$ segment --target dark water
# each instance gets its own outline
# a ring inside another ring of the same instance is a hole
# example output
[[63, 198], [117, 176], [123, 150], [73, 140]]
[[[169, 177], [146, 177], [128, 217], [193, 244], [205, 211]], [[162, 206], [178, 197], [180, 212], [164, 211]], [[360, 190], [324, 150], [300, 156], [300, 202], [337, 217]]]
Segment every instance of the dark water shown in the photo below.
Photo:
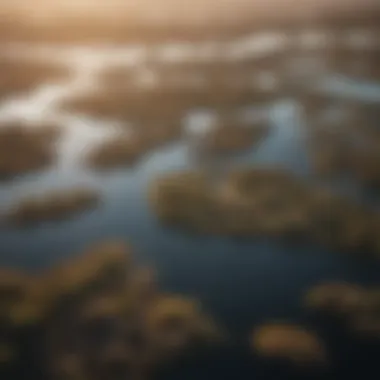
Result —
[[[74, 220], [56, 224], [49, 224], [25, 230], [0, 229], [1, 254], [0, 261], [2, 265], [36, 271], [46, 268], [64, 258], [74, 255], [89, 243], [110, 238], [122, 238], [133, 244], [136, 262], [155, 266], [159, 274], [159, 282], [163, 289], [199, 297], [206, 309], [231, 332], [231, 343], [200, 359], [181, 362], [177, 367], [161, 376], [165, 379], [276, 379], [317, 378], [330, 379], [345, 378], [349, 375], [369, 379], [380, 373], [375, 356], [380, 354], [379, 348], [368, 343], [355, 341], [329, 322], [308, 314], [300, 305], [301, 296], [311, 286], [326, 280], [344, 280], [368, 284], [380, 284], [380, 264], [332, 252], [304, 243], [286, 245], [282, 242], [265, 239], [239, 240], [191, 235], [161, 226], [150, 210], [147, 198], [149, 183], [161, 173], [196, 166], [190, 145], [184, 140], [152, 153], [132, 168], [114, 171], [104, 175], [92, 174], [79, 167], [65, 172], [54, 169], [40, 175], [19, 180], [19, 187], [32, 182], [36, 187], [53, 186], [69, 186], [82, 179], [102, 190], [104, 202], [98, 209]], [[329, 373], [295, 372], [284, 366], [260, 361], [249, 353], [248, 342], [250, 330], [257, 324], [272, 319], [283, 319], [313, 326], [328, 341], [335, 363]], [[224, 165], [242, 162], [269, 164], [275, 163], [290, 168], [301, 176], [310, 177], [304, 138], [308, 132], [295, 104], [286, 99], [271, 109], [271, 132], [267, 139], [247, 153], [218, 164]], [[338, 78], [331, 91], [346, 94], [354, 94], [380, 96], [379, 86], [374, 90], [353, 85]], [[0, 192], [5, 197], [10, 190], [4, 187]], [[362, 375], [363, 370], [372, 376]]]

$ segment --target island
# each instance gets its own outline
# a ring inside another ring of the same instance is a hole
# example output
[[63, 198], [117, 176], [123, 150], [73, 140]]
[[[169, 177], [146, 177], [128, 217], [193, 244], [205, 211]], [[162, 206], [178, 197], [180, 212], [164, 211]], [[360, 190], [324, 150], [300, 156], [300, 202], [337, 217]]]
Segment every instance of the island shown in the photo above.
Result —
[[182, 89], [160, 88], [151, 88], [147, 89], [136, 86], [129, 86], [125, 88], [116, 86], [110, 88], [106, 86], [87, 93], [81, 94], [67, 99], [60, 106], [63, 110], [75, 113], [88, 115], [95, 118], [110, 119], [122, 121], [134, 121], [140, 118], [153, 120], [158, 118], [161, 120], [170, 113], [180, 114], [186, 111], [191, 103], [194, 99], [194, 93]]
[[298, 367], [313, 366], [325, 366], [329, 363], [328, 354], [324, 344], [318, 336], [313, 332], [301, 326], [281, 322], [265, 323], [252, 331], [251, 340], [251, 345], [254, 351], [260, 356], [273, 359], [282, 359], [287, 361], [291, 364]]
[[263, 89], [248, 82], [237, 85], [215, 82], [217, 83], [211, 83], [205, 92], [203, 105], [210, 107], [223, 114], [226, 109], [230, 110], [234, 110], [246, 107], [264, 107], [272, 104], [279, 96], [277, 89]]
[[368, 147], [366, 149], [358, 150], [352, 155], [351, 161], [352, 163], [351, 168], [354, 178], [363, 188], [370, 189], [378, 191], [380, 188], [380, 153], [379, 149], [380, 145], [372, 147], [374, 148]]
[[12, 347], [6, 344], [1, 344], [0, 342], [0, 365], [1, 367], [10, 363], [14, 359], [15, 353]]
[[346, 252], [356, 253], [364, 256], [369, 254], [375, 256], [374, 236], [373, 231], [375, 224], [376, 212], [372, 210], [364, 205], [355, 202], [347, 197], [339, 195], [325, 188], [321, 187], [315, 189], [311, 195], [312, 202], [311, 215], [311, 229], [310, 234], [314, 240], [331, 248]]
[[127, 65], [123, 65], [119, 64], [108, 68], [103, 68], [100, 74], [100, 81], [102, 85], [107, 88], [117, 87], [121, 88], [129, 86], [134, 85], [134, 80], [136, 76], [136, 71], [134, 67], [130, 67]]
[[157, 355], [164, 357], [170, 357], [183, 350], [190, 345], [198, 344], [206, 339], [217, 340], [220, 338], [218, 330], [211, 320], [203, 315], [199, 302], [198, 301], [170, 295], [161, 295], [151, 302], [146, 311], [144, 324], [146, 325], [147, 335], [152, 342], [157, 351]]
[[350, 161], [350, 149], [340, 142], [325, 138], [320, 140], [316, 139], [310, 145], [311, 155], [311, 165], [314, 172], [317, 176], [323, 179], [329, 179], [340, 176], [349, 170]]
[[2, 56], [0, 62], [0, 72], [2, 73], [0, 81], [0, 102], [4, 101], [11, 97], [18, 95], [22, 95], [35, 89], [39, 86], [43, 85], [47, 83], [61, 81], [69, 78], [70, 73], [68, 69], [62, 66], [35, 61], [35, 62], [28, 61], [22, 62], [22, 60], [9, 58]]
[[258, 235], [267, 234], [279, 236], [307, 227], [306, 218], [307, 212], [306, 193], [291, 174], [278, 169], [270, 168], [244, 168], [240, 170], [234, 170], [228, 175], [226, 180], [216, 184], [210, 183], [203, 173], [171, 173], [155, 181], [151, 188], [150, 198], [153, 208], [160, 220], [168, 224], [186, 227], [194, 231], [213, 233], [230, 236], [239, 235]]
[[217, 125], [206, 134], [201, 142], [202, 148], [207, 155], [221, 155], [237, 153], [248, 150], [263, 139], [264, 139], [269, 130], [269, 126], [263, 123], [256, 125], [246, 125], [236, 124], [236, 121], [232, 120], [227, 120], [218, 125]]
[[299, 95], [298, 94], [298, 99], [302, 105], [306, 119], [309, 121], [313, 121], [319, 118], [323, 112], [325, 112], [332, 103], [334, 99], [330, 96], [321, 92], [320, 92], [306, 90]]
[[322, 179], [330, 179], [344, 175], [349, 175], [365, 189], [378, 190], [380, 186], [380, 134], [379, 130], [375, 124], [378, 119], [371, 106], [365, 105], [352, 106], [348, 102], [349, 110], [353, 114], [348, 121], [343, 121], [338, 124], [327, 123], [314, 125], [309, 132], [308, 146], [310, 152], [311, 164], [315, 174]]
[[366, 305], [367, 300], [365, 298], [366, 289], [361, 286], [344, 282], [331, 282], [329, 283], [322, 283], [310, 289], [305, 296], [304, 303], [308, 308], [338, 315], [346, 315], [359, 310]]
[[314, 311], [319, 312], [339, 320], [354, 336], [366, 339], [375, 340], [380, 340], [380, 286], [361, 286], [354, 283], [340, 282], [325, 282], [312, 287], [305, 295], [303, 301], [303, 305], [307, 308]]
[[82, 187], [68, 189], [51, 191], [42, 195], [26, 198], [14, 205], [5, 217], [5, 223], [10, 226], [19, 227], [24, 227], [41, 223], [69, 219], [95, 207], [99, 204], [100, 198], [98, 193], [91, 189]]
[[92, 169], [104, 171], [105, 170], [128, 166], [135, 164], [142, 155], [147, 149], [145, 141], [138, 136], [122, 135], [105, 141], [92, 149], [85, 158], [87, 166]]
[[179, 140], [182, 138], [183, 132], [183, 119], [187, 112], [186, 99], [182, 100], [180, 96], [175, 99], [166, 101], [164, 96], [158, 101], [159, 97], [157, 93], [157, 100], [152, 100], [151, 105], [146, 108], [150, 110], [147, 112], [143, 112], [133, 115], [132, 120], [132, 131], [145, 145], [147, 150], [155, 149]]
[[378, 48], [374, 47], [361, 49], [359, 55], [356, 49], [345, 47], [336, 48], [334, 54], [330, 53], [329, 59], [331, 67], [336, 72], [356, 80], [373, 81], [379, 81], [379, 70], [378, 65], [379, 61]]
[[35, 128], [31, 128], [18, 124], [9, 124], [0, 127], [0, 180], [8, 180], [20, 175], [44, 169], [54, 163], [56, 156], [55, 144], [60, 135], [60, 131], [58, 127], [52, 126], [39, 126]]
[[263, 236], [270, 236], [278, 238], [305, 238], [339, 251], [378, 257], [379, 244], [377, 234], [380, 223], [376, 211], [319, 185], [314, 187], [282, 168], [253, 166], [236, 168], [217, 180], [213, 180], [203, 171], [187, 171], [164, 174], [152, 182], [149, 192], [149, 200], [152, 208], [158, 219], [165, 225], [199, 233], [227, 236], [244, 236], [248, 237]]
[[61, 108], [65, 111], [86, 115], [97, 118], [124, 120], [128, 119], [129, 114], [135, 107], [139, 107], [143, 100], [142, 98], [143, 92], [135, 89], [129, 89], [129, 90], [117, 88], [108, 89], [100, 88], [95, 91], [71, 97], [66, 100], [61, 104]]
[[[3, 327], [7, 333], [0, 338], [2, 361], [13, 359], [13, 365], [18, 366], [17, 357], [8, 355], [8, 346], [17, 351], [21, 336], [30, 340], [28, 348], [40, 370], [48, 373], [53, 378], [73, 379], [82, 378], [120, 379], [126, 376], [132, 379], [149, 378], [154, 371], [166, 363], [170, 363], [186, 352], [198, 352], [198, 348], [221, 344], [223, 337], [222, 330], [206, 312], [197, 300], [159, 291], [152, 269], [135, 266], [132, 247], [123, 240], [109, 240], [98, 242], [80, 249], [70, 258], [58, 263], [52, 268], [33, 275], [4, 269], [0, 282], [0, 294], [9, 296], [1, 298]], [[43, 347], [43, 354], [38, 355], [38, 347]]]

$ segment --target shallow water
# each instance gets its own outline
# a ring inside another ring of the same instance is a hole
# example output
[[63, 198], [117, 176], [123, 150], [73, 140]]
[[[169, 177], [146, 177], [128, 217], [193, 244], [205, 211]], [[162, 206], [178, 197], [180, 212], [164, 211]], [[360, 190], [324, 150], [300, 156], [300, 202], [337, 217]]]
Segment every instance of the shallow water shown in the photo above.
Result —
[[[195, 48], [190, 46], [163, 48], [154, 54], [143, 47], [115, 48], [113, 52], [84, 48], [30, 47], [10, 46], [2, 52], [23, 59], [49, 59], [72, 67], [72, 80], [62, 84], [46, 84], [24, 97], [12, 99], [0, 105], [0, 117], [1, 121], [28, 120], [31, 128], [41, 120], [58, 122], [66, 132], [59, 146], [59, 161], [56, 166], [45, 172], [20, 178], [0, 185], [0, 207], [3, 212], [14, 202], [26, 195], [40, 193], [48, 189], [87, 184], [101, 190], [105, 200], [101, 207], [74, 220], [22, 230], [0, 229], [1, 252], [0, 261], [2, 265], [37, 271], [78, 252], [90, 242], [120, 236], [133, 244], [136, 261], [157, 267], [160, 284], [164, 289], [197, 296], [204, 302], [206, 308], [241, 339], [237, 347], [216, 354], [216, 358], [208, 361], [210, 367], [197, 365], [174, 375], [175, 379], [238, 378], [249, 378], [279, 377], [274, 368], [268, 370], [251, 360], [244, 348], [249, 330], [256, 322], [277, 318], [286, 318], [297, 321], [310, 321], [310, 317], [299, 306], [300, 297], [307, 288], [321, 281], [341, 279], [366, 283], [380, 283], [380, 264], [345, 256], [306, 244], [285, 245], [275, 240], [262, 239], [244, 240], [193, 236], [161, 226], [150, 210], [147, 201], [147, 191], [150, 182], [162, 172], [196, 167], [200, 163], [194, 156], [194, 141], [189, 137], [148, 154], [135, 166], [102, 174], [90, 173], [80, 163], [85, 151], [117, 131], [118, 122], [97, 120], [82, 116], [64, 113], [56, 107], [62, 99], [96, 87], [99, 71], [111, 65], [128, 64], [139, 65], [145, 58], [154, 56], [165, 62], [180, 61], [194, 55]], [[269, 136], [256, 148], [219, 164], [226, 165], [249, 162], [281, 165], [291, 169], [301, 176], [310, 177], [305, 140], [307, 130], [304, 119], [297, 104], [291, 99], [279, 99], [269, 109], [271, 128]], [[368, 101], [380, 101], [380, 84], [359, 83], [330, 72], [325, 80], [319, 83], [320, 90]], [[250, 54], [283, 47], [284, 38], [267, 37], [264, 43], [230, 42], [229, 59], [239, 59]], [[185, 122], [190, 135], [198, 134], [212, 124], [212, 114], [198, 112]], [[344, 371], [360, 371], [370, 354], [356, 358], [354, 350], [346, 354], [347, 364], [339, 363], [336, 378], [342, 376]], [[202, 59], [220, 58], [220, 47], [211, 44], [198, 48], [198, 56]], [[334, 342], [334, 336], [322, 322], [316, 321], [317, 326]], [[252, 110], [245, 117], [257, 117], [257, 110]], [[288, 378], [286, 372], [280, 372], [280, 378]], [[338, 345], [342, 349], [346, 343], [343, 339]]]

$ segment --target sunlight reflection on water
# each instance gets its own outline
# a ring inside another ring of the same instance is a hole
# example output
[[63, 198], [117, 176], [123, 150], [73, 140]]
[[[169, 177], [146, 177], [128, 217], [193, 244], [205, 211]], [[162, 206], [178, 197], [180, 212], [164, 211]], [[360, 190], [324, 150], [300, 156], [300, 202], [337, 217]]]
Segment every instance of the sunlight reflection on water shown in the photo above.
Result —
[[[313, 31], [306, 31], [290, 37], [284, 34], [275, 32], [244, 36], [232, 41], [210, 41], [196, 44], [192, 43], [172, 43], [150, 47], [142, 45], [108, 47], [80, 46], [69, 46], [9, 44], [0, 48], [0, 55], [20, 60], [48, 62], [66, 66], [71, 70], [67, 82], [43, 84], [30, 93], [10, 99], [0, 104], [0, 127], [8, 122], [26, 122], [31, 128], [40, 123], [53, 123], [61, 126], [65, 131], [57, 147], [59, 159], [54, 170], [59, 173], [81, 168], [81, 160], [88, 150], [105, 139], [114, 136], [119, 132], [120, 122], [113, 120], [102, 120], [83, 115], [71, 114], [59, 109], [60, 103], [65, 99], [82, 94], [90, 93], [100, 87], [100, 77], [103, 71], [110, 68], [136, 68], [133, 85], [147, 88], [169, 83], [173, 86], [204, 86], [208, 79], [201, 75], [177, 76], [172, 75], [160, 76], [155, 67], [207, 62], [251, 60], [264, 55], [269, 55], [288, 49], [292, 45], [308, 51], [312, 49], [323, 49], [339, 40], [344, 44], [353, 43], [352, 48], [365, 48], [379, 42], [375, 40], [374, 34], [364, 30], [356, 30], [338, 38], [329, 32]], [[277, 128], [268, 145], [262, 145], [254, 155], [260, 161], [277, 161], [284, 153], [292, 163], [296, 154], [301, 154], [298, 148], [301, 140], [294, 139], [300, 134], [299, 121], [286, 121], [286, 117], [272, 116]], [[360, 84], [332, 74], [318, 84], [317, 88], [344, 96], [359, 97], [365, 100], [380, 101], [380, 86]], [[191, 138], [203, 133], [215, 124], [216, 114], [206, 109], [192, 112], [185, 120], [186, 134]], [[256, 76], [252, 76], [252, 85], [258, 85], [262, 88], [275, 89], [279, 86], [281, 81], [279, 72], [264, 71]], [[307, 76], [309, 71], [319, 67], [314, 56], [309, 57], [309, 64], [307, 55], [298, 62], [293, 61], [293, 76], [299, 80]], [[0, 201], [3, 205], [17, 196], [12, 184], [1, 186]], [[241, 116], [245, 121], [260, 119], [260, 112], [250, 108], [242, 110]], [[20, 190], [28, 180], [20, 181]], [[243, 77], [243, 83], [248, 79]]]

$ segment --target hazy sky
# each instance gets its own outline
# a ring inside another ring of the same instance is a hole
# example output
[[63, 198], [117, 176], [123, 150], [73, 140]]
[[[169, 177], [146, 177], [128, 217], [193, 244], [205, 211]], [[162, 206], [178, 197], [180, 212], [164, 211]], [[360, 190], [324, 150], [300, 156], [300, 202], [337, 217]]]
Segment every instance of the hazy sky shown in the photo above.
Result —
[[255, 15], [265, 15], [269, 14], [282, 16], [287, 14], [312, 13], [320, 9], [328, 8], [332, 10], [343, 8], [364, 7], [370, 4], [380, 4], [380, 0], [0, 0], [0, 11], [6, 9], [18, 14], [24, 18], [43, 18], [52, 15], [80, 15], [87, 18], [109, 16], [122, 17], [126, 14], [133, 18], [168, 22], [181, 20], [226, 21], [243, 18], [251, 18]]

